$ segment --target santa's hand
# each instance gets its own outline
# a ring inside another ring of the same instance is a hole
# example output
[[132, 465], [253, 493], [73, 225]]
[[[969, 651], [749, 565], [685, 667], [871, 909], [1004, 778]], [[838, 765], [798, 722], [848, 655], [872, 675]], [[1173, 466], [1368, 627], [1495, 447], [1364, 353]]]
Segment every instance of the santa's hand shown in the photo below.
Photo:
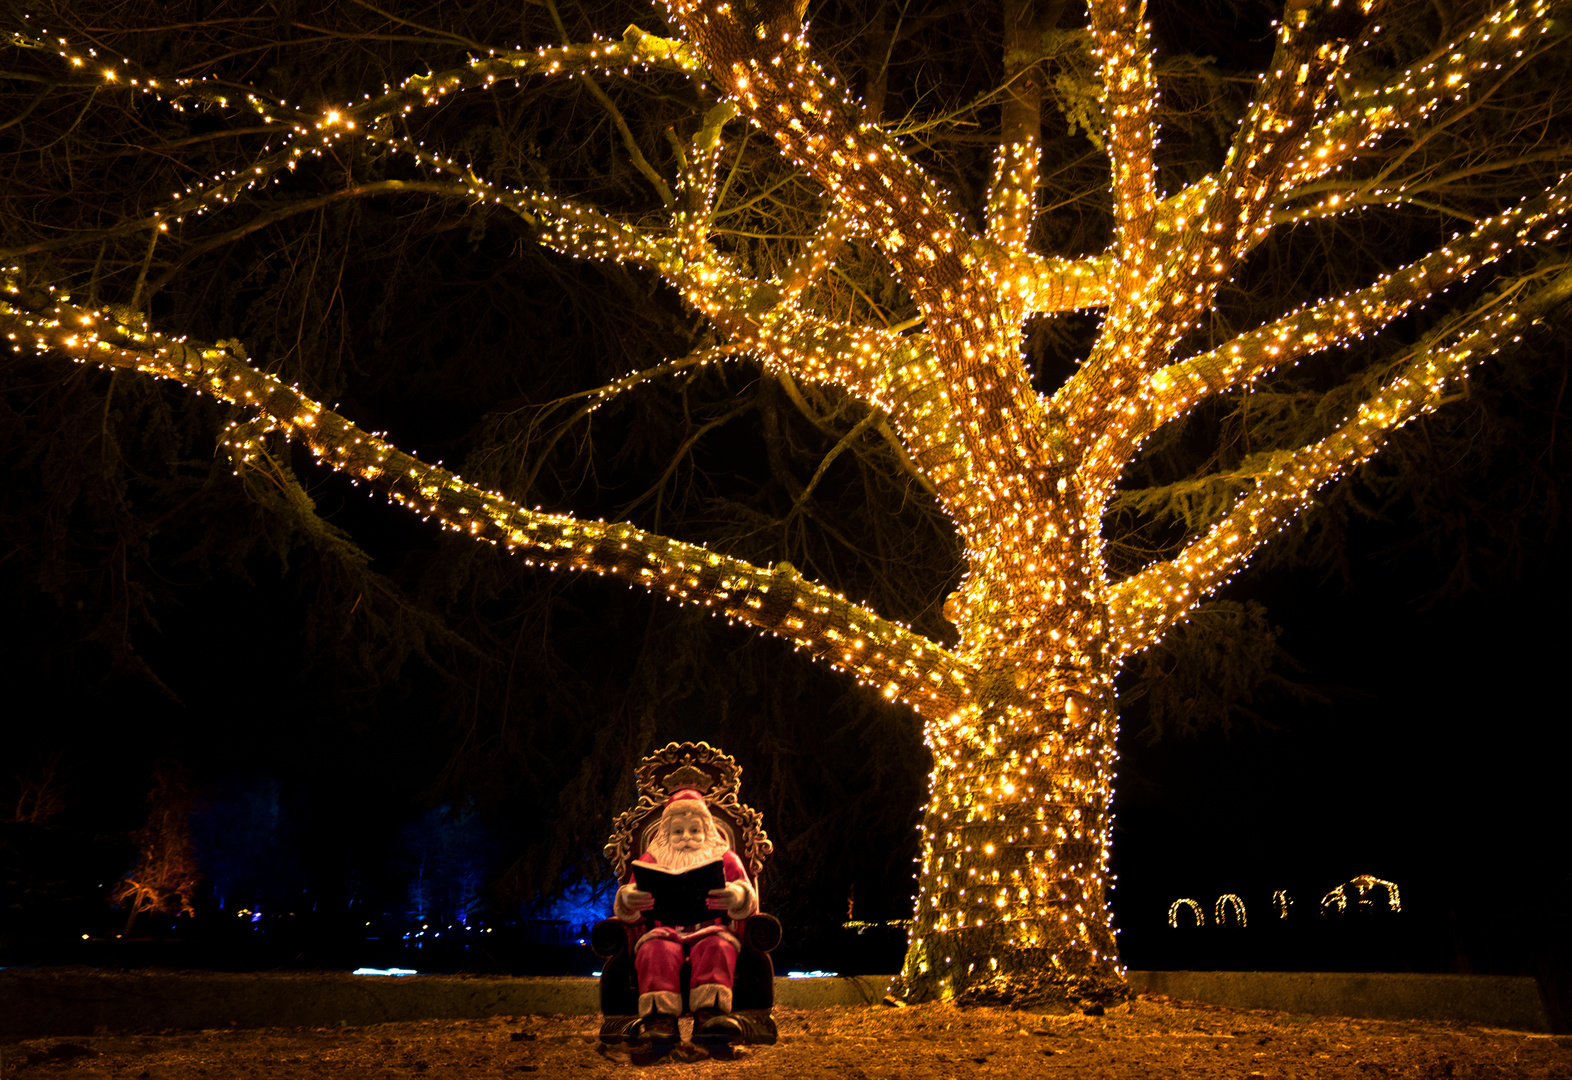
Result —
[[619, 888], [615, 902], [615, 913], [618, 918], [629, 922], [636, 921], [641, 915], [654, 907], [655, 902], [652, 894], [638, 889], [634, 884], [630, 883]]
[[725, 911], [738, 908], [742, 905], [746, 897], [746, 892], [740, 883], [734, 882], [723, 888], [709, 890], [708, 897], [706, 903], [709, 909], [715, 911]]

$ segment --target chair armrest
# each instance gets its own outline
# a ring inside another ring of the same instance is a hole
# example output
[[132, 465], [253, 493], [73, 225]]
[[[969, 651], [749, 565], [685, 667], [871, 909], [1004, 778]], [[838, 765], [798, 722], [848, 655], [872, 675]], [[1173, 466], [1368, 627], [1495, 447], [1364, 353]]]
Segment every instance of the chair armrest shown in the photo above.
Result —
[[608, 959], [621, 953], [627, 952], [629, 948], [629, 928], [641, 923], [628, 923], [615, 918], [600, 920], [591, 930], [590, 945], [593, 952], [600, 957]]
[[767, 953], [773, 950], [780, 942], [782, 935], [782, 926], [777, 918], [767, 913], [756, 913], [746, 920], [744, 926], [744, 937], [746, 944]]

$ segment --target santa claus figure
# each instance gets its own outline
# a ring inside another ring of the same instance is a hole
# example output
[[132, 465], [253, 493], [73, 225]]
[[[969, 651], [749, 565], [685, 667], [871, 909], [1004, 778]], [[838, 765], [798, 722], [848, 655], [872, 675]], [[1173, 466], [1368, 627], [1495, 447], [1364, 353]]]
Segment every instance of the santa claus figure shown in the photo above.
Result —
[[682, 1010], [680, 972], [685, 959], [690, 963], [689, 1003], [694, 1015], [694, 1041], [729, 1043], [742, 1036], [741, 1027], [731, 1014], [734, 969], [739, 945], [740, 922], [757, 912], [757, 893], [740, 858], [731, 849], [713, 819], [700, 792], [685, 789], [670, 797], [646, 852], [636, 861], [670, 873], [680, 873], [721, 860], [726, 886], [708, 891], [707, 907], [716, 917], [693, 925], [677, 926], [662, 923], [652, 894], [636, 888], [632, 869], [615, 897], [615, 917], [631, 924], [649, 912], [649, 928], [636, 939], [635, 957], [643, 1035], [655, 1044], [675, 1044], [679, 1039], [677, 1019]]

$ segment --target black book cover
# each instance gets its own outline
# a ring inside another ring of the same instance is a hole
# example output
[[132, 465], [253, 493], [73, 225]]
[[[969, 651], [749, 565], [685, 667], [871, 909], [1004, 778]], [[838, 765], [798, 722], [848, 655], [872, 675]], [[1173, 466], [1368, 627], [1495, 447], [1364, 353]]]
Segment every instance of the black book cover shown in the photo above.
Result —
[[655, 905], [646, 915], [668, 926], [689, 926], [724, 917], [724, 912], [708, 909], [709, 890], [723, 888], [726, 884], [723, 860], [717, 860], [677, 873], [661, 870], [649, 864], [634, 862], [633, 869], [637, 888], [654, 895]]

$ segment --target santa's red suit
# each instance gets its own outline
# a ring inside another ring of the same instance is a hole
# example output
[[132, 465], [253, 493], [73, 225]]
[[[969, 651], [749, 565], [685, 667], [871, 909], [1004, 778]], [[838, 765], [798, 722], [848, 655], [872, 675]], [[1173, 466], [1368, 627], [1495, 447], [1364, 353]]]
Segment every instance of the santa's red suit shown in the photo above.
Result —
[[[757, 893], [740, 858], [727, 847], [721, 857], [727, 886], [732, 890], [734, 902], [712, 920], [689, 926], [664, 926], [652, 910], [649, 928], [638, 937], [635, 946], [635, 966], [638, 980], [640, 1016], [656, 1013], [676, 1016], [681, 1014], [680, 971], [685, 958], [691, 963], [689, 1005], [692, 1010], [731, 1011], [734, 970], [741, 921], [758, 912]], [[629, 907], [627, 895], [634, 886], [631, 866], [616, 899], [615, 917], [629, 923], [638, 921], [642, 913]], [[663, 818], [677, 812], [709, 814], [703, 803], [673, 797]], [[636, 861], [666, 869], [654, 853], [646, 852]], [[710, 824], [710, 842], [717, 850], [725, 846]]]

